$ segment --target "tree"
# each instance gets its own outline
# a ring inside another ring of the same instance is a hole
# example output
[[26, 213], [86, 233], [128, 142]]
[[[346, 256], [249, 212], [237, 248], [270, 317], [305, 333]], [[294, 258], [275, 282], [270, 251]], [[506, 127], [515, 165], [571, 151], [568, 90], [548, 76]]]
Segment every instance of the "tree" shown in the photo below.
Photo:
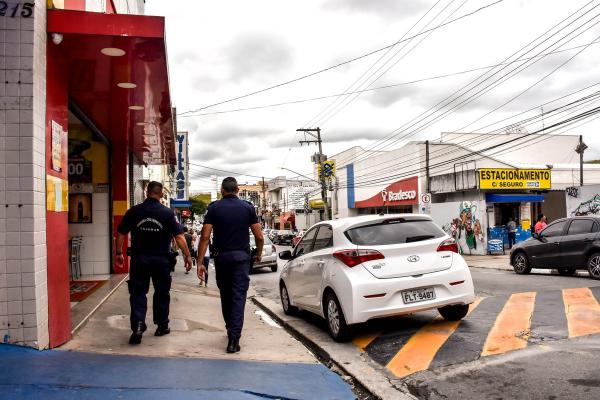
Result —
[[197, 216], [204, 215], [208, 206], [205, 201], [201, 199], [201, 196], [190, 196], [190, 200], [192, 204], [190, 208], [190, 211], [192, 211], [192, 220], [195, 220], [196, 215]]

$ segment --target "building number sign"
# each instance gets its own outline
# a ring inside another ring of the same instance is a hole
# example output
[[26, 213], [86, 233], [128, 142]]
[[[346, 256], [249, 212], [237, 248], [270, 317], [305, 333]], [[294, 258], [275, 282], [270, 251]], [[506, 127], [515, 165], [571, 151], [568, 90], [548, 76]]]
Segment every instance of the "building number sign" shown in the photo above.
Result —
[[33, 11], [35, 4], [27, 2], [25, 3], [8, 4], [6, 1], [0, 1], [0, 16], [5, 16], [13, 18], [17, 17], [28, 18], [33, 17]]

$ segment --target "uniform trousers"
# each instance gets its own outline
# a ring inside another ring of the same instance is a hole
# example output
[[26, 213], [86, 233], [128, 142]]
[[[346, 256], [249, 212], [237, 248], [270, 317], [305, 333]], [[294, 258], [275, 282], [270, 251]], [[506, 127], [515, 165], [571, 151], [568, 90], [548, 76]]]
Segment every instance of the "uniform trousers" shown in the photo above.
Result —
[[170, 292], [172, 277], [171, 279], [170, 261], [168, 256], [140, 256], [132, 256], [128, 285], [130, 296], [131, 315], [130, 317], [131, 329], [135, 330], [139, 321], [144, 322], [146, 317], [147, 309], [147, 296], [151, 279], [154, 288], [153, 303], [153, 322], [159, 326], [168, 326], [169, 320]]
[[216, 281], [220, 292], [222, 311], [229, 339], [240, 339], [244, 320], [244, 313], [247, 291], [249, 287], [249, 283], [250, 255], [245, 251], [228, 251], [219, 253], [215, 258]]

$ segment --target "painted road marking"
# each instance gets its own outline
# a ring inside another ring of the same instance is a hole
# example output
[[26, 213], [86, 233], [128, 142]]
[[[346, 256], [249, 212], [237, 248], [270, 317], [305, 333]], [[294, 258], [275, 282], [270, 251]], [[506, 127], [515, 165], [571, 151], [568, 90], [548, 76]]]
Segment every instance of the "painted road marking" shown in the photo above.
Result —
[[374, 324], [372, 333], [366, 332], [357, 337], [353, 342], [358, 348], [379, 364], [388, 367], [389, 371], [399, 377], [404, 377], [416, 372], [473, 361], [482, 356], [495, 355], [527, 347], [528, 343], [536, 343], [548, 340], [557, 340], [600, 332], [600, 286], [587, 289], [569, 289], [495, 296], [486, 298], [460, 322], [445, 322], [432, 311], [397, 318]]
[[576, 289], [563, 289], [563, 298], [565, 306], [565, 311], [568, 323], [569, 338], [598, 333], [600, 333], [600, 305], [589, 288], [578, 288]]
[[[391, 371], [394, 375], [401, 378], [407, 376], [416, 372], [426, 370], [433, 360], [437, 352], [458, 327], [461, 321], [446, 321], [439, 318], [436, 319], [422, 328], [415, 334], [408, 341], [392, 359], [387, 365], [387, 369]], [[473, 311], [480, 303], [482, 299], [478, 298], [469, 308], [469, 313]]]
[[531, 323], [531, 333], [529, 339], [530, 343], [540, 342], [542, 340], [559, 340], [568, 338], [567, 318], [563, 311], [564, 309], [563, 295], [561, 290], [548, 291], [538, 292], [536, 296], [535, 308]]
[[356, 346], [362, 351], [364, 351], [371, 342], [381, 335], [382, 332], [376, 332], [374, 333], [367, 333], [356, 336], [352, 341], [352, 343]]
[[508, 351], [522, 349], [527, 346], [530, 333], [531, 318], [534, 311], [536, 292], [526, 292], [524, 293], [514, 293], [509, 299], [498, 317], [487, 338], [481, 355], [486, 356], [504, 353]]
[[468, 317], [463, 320], [457, 329], [438, 351], [433, 361], [430, 365], [430, 368], [434, 368], [462, 363], [466, 362], [470, 362], [479, 358], [487, 336], [500, 312], [508, 299], [508, 295], [486, 297], [481, 303]]

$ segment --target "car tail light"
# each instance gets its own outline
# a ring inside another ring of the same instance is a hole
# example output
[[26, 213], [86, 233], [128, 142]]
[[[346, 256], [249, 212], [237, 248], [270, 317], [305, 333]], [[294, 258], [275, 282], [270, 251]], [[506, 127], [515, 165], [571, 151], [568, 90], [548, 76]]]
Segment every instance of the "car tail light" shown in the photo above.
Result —
[[341, 261], [349, 267], [353, 267], [359, 264], [369, 261], [381, 259], [385, 258], [383, 254], [376, 250], [368, 249], [354, 249], [352, 250], [341, 250], [334, 253], [333, 252], [333, 256]]
[[459, 253], [458, 245], [456, 241], [454, 239], [450, 238], [445, 240], [441, 243], [440, 244], [437, 249], [437, 252], [449, 251], [457, 253]]

